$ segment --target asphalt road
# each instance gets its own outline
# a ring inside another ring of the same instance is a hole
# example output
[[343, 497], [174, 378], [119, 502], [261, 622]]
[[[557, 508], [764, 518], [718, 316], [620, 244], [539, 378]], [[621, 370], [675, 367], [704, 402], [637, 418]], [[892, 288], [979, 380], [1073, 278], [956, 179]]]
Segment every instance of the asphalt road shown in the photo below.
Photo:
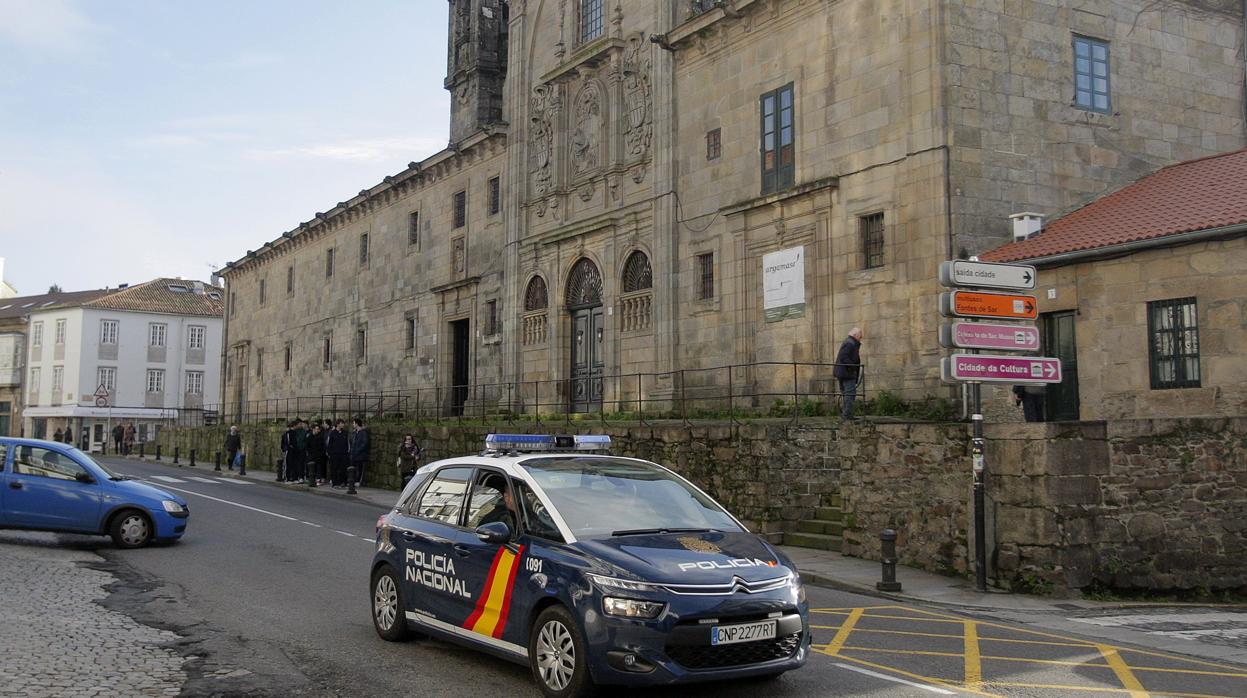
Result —
[[[383, 509], [366, 503], [275, 487], [262, 482], [242, 483], [214, 477], [210, 470], [109, 459], [115, 470], [182, 494], [192, 511], [187, 535], [179, 543], [134, 551], [116, 551], [102, 538], [95, 549], [127, 580], [129, 591], [111, 602], [140, 621], [183, 635], [182, 651], [193, 658], [184, 695], [306, 695], [537, 696], [527, 669], [447, 643], [427, 639], [398, 644], [381, 641], [371, 626], [367, 574], [373, 550], [374, 523]], [[1112, 645], [1094, 637], [1094, 626], [1084, 635], [1046, 633], [1024, 625], [967, 616], [809, 586], [816, 652], [807, 666], [772, 683], [741, 682], [645, 692], [653, 696], [716, 697], [864, 695], [923, 696], [961, 694], [1028, 696], [1106, 695], [1172, 695], [1247, 696], [1247, 669]]]

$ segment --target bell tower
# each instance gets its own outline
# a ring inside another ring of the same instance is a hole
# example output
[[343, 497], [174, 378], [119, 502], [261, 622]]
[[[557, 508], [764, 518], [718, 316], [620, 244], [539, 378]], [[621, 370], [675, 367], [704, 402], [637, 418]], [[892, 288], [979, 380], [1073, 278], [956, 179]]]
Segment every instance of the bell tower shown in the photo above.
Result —
[[508, 7], [505, 0], [449, 0], [448, 68], [444, 86], [451, 94], [451, 114], [450, 139], [452, 143], [459, 142], [482, 128], [502, 121], [503, 95], [507, 56]]

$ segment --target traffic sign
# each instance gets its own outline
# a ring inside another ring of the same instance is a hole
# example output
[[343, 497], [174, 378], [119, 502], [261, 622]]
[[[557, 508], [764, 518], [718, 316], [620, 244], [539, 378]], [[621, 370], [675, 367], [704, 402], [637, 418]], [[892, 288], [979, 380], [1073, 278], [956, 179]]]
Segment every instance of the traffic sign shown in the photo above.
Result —
[[98, 407], [106, 407], [109, 403], [110, 393], [105, 384], [101, 383], [93, 394], [95, 401], [95, 405]]
[[95, 397], [95, 406], [101, 408], [108, 406], [108, 399], [105, 397]]
[[962, 286], [1025, 290], [1030, 290], [1036, 287], [1037, 274], [1034, 266], [990, 263], [960, 260], [942, 262], [939, 269], [940, 284], [947, 287]]
[[962, 381], [1025, 384], [1047, 383], [1058, 383], [1062, 381], [1061, 363], [1059, 359], [1043, 357], [1015, 357], [1011, 356], [954, 354], [941, 361], [941, 379], [946, 382]]
[[1037, 351], [1040, 347], [1040, 336], [1037, 328], [1030, 325], [1012, 325], [976, 322], [956, 321], [951, 323], [945, 323], [940, 327], [939, 338], [941, 346], [948, 348], [989, 349], [1016, 351]]
[[941, 314], [947, 317], [976, 317], [1020, 320], [1038, 318], [1037, 303], [1034, 296], [1023, 294], [1008, 294], [959, 290], [941, 293], [939, 300]]

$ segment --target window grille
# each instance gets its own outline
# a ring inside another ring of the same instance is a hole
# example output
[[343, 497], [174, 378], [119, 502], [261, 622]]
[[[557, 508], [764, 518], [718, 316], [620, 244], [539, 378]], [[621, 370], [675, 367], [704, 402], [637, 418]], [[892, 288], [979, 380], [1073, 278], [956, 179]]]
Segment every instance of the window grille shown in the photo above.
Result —
[[530, 279], [526, 291], [524, 309], [526, 312], [530, 311], [543, 310], [548, 307], [548, 299], [547, 286], [544, 279], [539, 276], [535, 276]]
[[408, 245], [414, 246], [419, 244], [419, 212], [410, 212], [408, 219]]
[[699, 272], [699, 299], [705, 300], [713, 298], [715, 293], [714, 284], [714, 264], [713, 253], [704, 253], [697, 256]]
[[1151, 387], [1155, 389], [1191, 388], [1201, 386], [1197, 307], [1195, 297], [1148, 302], [1149, 351]]
[[859, 221], [861, 234], [863, 257], [863, 266], [867, 269], [881, 267], [884, 263], [884, 213], [876, 213], [860, 217]]
[[633, 252], [626, 261], [623, 274], [623, 292], [628, 293], [652, 288], [652, 274], [648, 257], [642, 252], [638, 250]]
[[461, 191], [454, 194], [453, 201], [453, 225], [455, 229], [466, 226], [466, 191]]
[[706, 133], [706, 160], [714, 160], [719, 158], [721, 154], [721, 129], [717, 128]]
[[599, 270], [593, 262], [586, 258], [582, 258], [573, 266], [569, 279], [567, 289], [567, 306], [572, 308], [579, 307], [600, 305], [602, 296], [602, 280]]
[[490, 215], [494, 215], [500, 212], [501, 201], [500, 198], [500, 177], [494, 177], [488, 180], [488, 211]]
[[329, 248], [326, 252], [325, 274], [326, 278], [332, 277], [334, 272], [334, 268], [335, 248]]

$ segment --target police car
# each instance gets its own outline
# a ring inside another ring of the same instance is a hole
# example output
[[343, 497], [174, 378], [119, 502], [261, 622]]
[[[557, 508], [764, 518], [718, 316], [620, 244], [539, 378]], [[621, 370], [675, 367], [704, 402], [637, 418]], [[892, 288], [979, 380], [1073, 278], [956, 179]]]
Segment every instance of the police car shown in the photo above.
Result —
[[811, 642], [804, 589], [794, 565], [695, 486], [668, 469], [649, 461], [608, 455], [609, 436], [493, 435], [480, 456], [442, 460], [420, 468], [391, 511], [377, 521], [377, 544], [371, 570], [372, 617], [378, 634], [386, 640], [401, 641], [413, 630], [473, 646], [494, 655], [529, 665], [544, 694], [561, 698], [589, 693], [595, 684], [647, 685], [781, 675], [806, 663]]

